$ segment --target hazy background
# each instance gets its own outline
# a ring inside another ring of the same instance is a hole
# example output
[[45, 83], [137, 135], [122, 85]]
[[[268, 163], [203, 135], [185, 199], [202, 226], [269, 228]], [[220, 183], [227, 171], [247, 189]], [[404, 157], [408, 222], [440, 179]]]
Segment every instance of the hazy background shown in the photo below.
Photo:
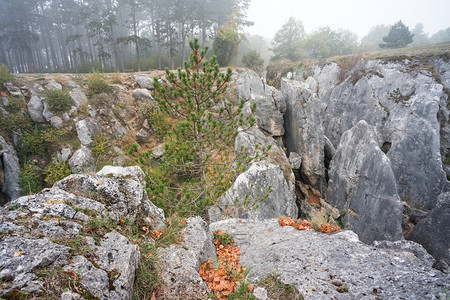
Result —
[[302, 21], [306, 31], [310, 32], [320, 26], [329, 26], [333, 28], [347, 29], [357, 34], [360, 39], [367, 34], [372, 27], [379, 24], [391, 25], [400, 20], [412, 29], [420, 21], [424, 26], [425, 33], [433, 34], [444, 28], [450, 27], [450, 0], [379, 0], [375, 1], [357, 0], [317, 0], [313, 1], [283, 0], [270, 1], [264, 0], [252, 0], [248, 12], [248, 19], [254, 22], [254, 25], [246, 29], [248, 33], [261, 35], [271, 40], [278, 29], [292, 16]]

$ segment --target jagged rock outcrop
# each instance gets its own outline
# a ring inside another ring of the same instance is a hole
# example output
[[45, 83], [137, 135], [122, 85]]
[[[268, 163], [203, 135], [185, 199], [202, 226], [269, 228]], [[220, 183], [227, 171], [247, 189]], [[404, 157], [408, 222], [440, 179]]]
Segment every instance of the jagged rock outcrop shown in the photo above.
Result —
[[151, 95], [151, 93], [148, 89], [142, 88], [141, 89], [137, 89], [133, 90], [133, 97], [137, 100], [144, 103], [150, 103], [154, 102], [156, 103]]
[[450, 232], [449, 228], [450, 222], [450, 192], [441, 194], [438, 198], [438, 202], [436, 206], [427, 217], [419, 221], [411, 233], [408, 238], [411, 240], [421, 244], [431, 254], [435, 257], [437, 261], [435, 267], [447, 273], [450, 273]]
[[19, 160], [17, 156], [16, 152], [12, 146], [8, 144], [4, 138], [0, 135], [0, 186], [2, 195], [6, 195], [5, 199], [0, 198], [0, 205], [2, 205], [7, 201], [13, 200], [19, 197], [21, 190], [19, 184], [20, 171]]
[[350, 230], [331, 235], [319, 233], [312, 230], [300, 231], [289, 226], [281, 227], [275, 219], [262, 221], [235, 219], [230, 219], [210, 224], [210, 228], [214, 231], [219, 229], [232, 235], [241, 252], [240, 261], [250, 270], [247, 278], [252, 281], [257, 281], [270, 274], [279, 273], [282, 283], [294, 286], [305, 299], [370, 299], [430, 299], [436, 296], [445, 297], [445, 291], [450, 289], [448, 279], [439, 271], [432, 268], [433, 260], [419, 244], [409, 241], [369, 246], [359, 241], [357, 235]]
[[51, 90], [62, 90], [62, 85], [60, 83], [53, 79], [52, 79], [45, 85], [46, 89]]
[[285, 140], [286, 146], [290, 152], [296, 152], [302, 156], [302, 162], [300, 170], [302, 179], [308, 184], [324, 193], [326, 189], [325, 170], [325, 140], [323, 122], [325, 105], [314, 93], [310, 91], [307, 84], [283, 79], [281, 83], [282, 88], [282, 92], [285, 98], [287, 108], [285, 115], [285, 123], [286, 129]]
[[244, 98], [246, 101], [246, 106], [244, 110], [248, 113], [250, 112], [250, 107], [253, 102], [257, 102], [257, 108], [255, 114], [258, 127], [272, 136], [281, 136], [285, 133], [283, 115], [286, 109], [286, 104], [281, 94], [277, 89], [265, 84], [263, 80], [252, 70], [245, 70], [244, 72], [238, 73], [236, 80], [236, 90], [237, 102]]
[[[94, 218], [99, 222], [104, 222], [117, 229], [119, 218], [134, 218], [140, 212], [148, 214], [148, 218], [143, 220], [150, 229], [163, 228], [158, 225], [164, 223], [164, 215], [158, 208], [152, 210], [153, 204], [147, 199], [142, 178], [143, 172], [137, 167], [125, 168], [109, 167], [101, 173], [108, 177], [82, 175], [74, 175], [59, 182], [51, 189], [45, 189], [37, 194], [16, 199], [7, 205], [0, 213], [0, 237], [0, 277], [2, 281], [1, 297], [17, 296], [26, 293], [31, 296], [51, 293], [53, 287], [63, 284], [57, 274], [76, 274], [72, 279], [76, 284], [76, 288], [61, 298], [75, 299], [88, 296], [103, 299], [131, 299], [135, 276], [140, 257], [138, 246], [134, 244], [115, 230], [95, 231], [94, 238], [89, 233], [98, 229], [89, 222]], [[49, 271], [55, 275], [50, 277], [45, 276]]]
[[345, 132], [342, 137], [330, 167], [327, 201], [341, 211], [345, 228], [355, 231], [363, 242], [370, 243], [376, 240], [388, 240], [395, 241], [403, 238], [402, 229], [402, 206], [397, 191], [396, 181], [389, 160], [379, 147], [374, 129], [364, 121], [359, 121], [352, 129]]
[[430, 210], [435, 206], [437, 197], [441, 192], [449, 189], [449, 184], [442, 169], [442, 164], [440, 148], [440, 126], [436, 117], [441, 100], [448, 97], [443, 90], [443, 86], [434, 79], [428, 70], [417, 68], [417, 64], [407, 60], [399, 62], [386, 62], [381, 60], [361, 61], [351, 71], [346, 79], [335, 87], [328, 90], [321, 99], [326, 105], [326, 115], [322, 120], [325, 134], [336, 147], [342, 134], [360, 120], [364, 120], [369, 124], [376, 127], [378, 134], [378, 142], [380, 146], [387, 142], [391, 146], [387, 154], [391, 161], [401, 199], [416, 208]]
[[219, 202], [208, 210], [209, 218], [211, 222], [217, 221], [225, 218], [234, 217], [257, 219], [261, 220], [270, 218], [286, 216], [297, 218], [298, 212], [293, 184], [285, 178], [280, 166], [264, 161], [261, 161], [253, 163], [247, 171], [239, 175], [228, 191], [221, 197]]
[[182, 232], [184, 239], [182, 246], [174, 244], [161, 250], [159, 258], [159, 266], [162, 283], [161, 290], [162, 288], [163, 299], [171, 300], [180, 299], [205, 299], [210, 292], [206, 284], [198, 273], [200, 265], [210, 259], [213, 263], [217, 264], [217, 259], [216, 250], [212, 242], [213, 236], [206, 222], [200, 217], [195, 217], [187, 219], [187, 225]]

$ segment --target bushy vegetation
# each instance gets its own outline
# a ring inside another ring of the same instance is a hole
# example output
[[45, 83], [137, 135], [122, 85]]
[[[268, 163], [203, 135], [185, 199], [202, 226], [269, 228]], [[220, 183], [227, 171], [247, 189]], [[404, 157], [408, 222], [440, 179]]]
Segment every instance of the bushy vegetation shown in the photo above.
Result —
[[60, 161], [54, 160], [48, 164], [46, 169], [44, 170], [43, 174], [45, 174], [45, 182], [50, 186], [51, 186], [56, 182], [72, 174], [72, 173], [67, 162], [68, 161]]
[[9, 71], [8, 67], [4, 64], [0, 64], [0, 84], [3, 83], [10, 81], [14, 78], [13, 77], [9, 72]]
[[384, 43], [379, 44], [380, 48], [389, 48], [387, 49], [396, 48], [400, 48], [405, 47], [409, 44], [413, 42], [414, 34], [411, 34], [408, 27], [403, 24], [402, 21], [399, 21], [393, 25], [390, 29], [388, 35], [382, 38]]
[[262, 68], [264, 64], [264, 60], [261, 57], [259, 53], [255, 50], [251, 50], [250, 52], [243, 56], [243, 57], [242, 61], [245, 67], [253, 69], [260, 68]]
[[72, 100], [68, 92], [56, 89], [52, 89], [54, 90], [48, 90], [45, 92], [46, 96], [46, 101], [51, 111], [64, 111], [68, 110], [71, 106], [72, 104]]
[[88, 76], [88, 86], [90, 91], [94, 94], [108, 93], [110, 89], [109, 84], [108, 86], [107, 80], [105, 75], [99, 72], [95, 71]]

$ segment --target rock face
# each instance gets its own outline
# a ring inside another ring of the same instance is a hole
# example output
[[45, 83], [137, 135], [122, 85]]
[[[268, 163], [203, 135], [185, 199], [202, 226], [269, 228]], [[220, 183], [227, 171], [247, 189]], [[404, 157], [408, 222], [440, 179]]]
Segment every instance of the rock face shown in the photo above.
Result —
[[300, 170], [301, 176], [306, 183], [319, 190], [323, 193], [326, 189], [325, 170], [325, 155], [324, 151], [325, 145], [325, 140], [323, 124], [323, 112], [325, 108], [325, 104], [309, 89], [307, 84], [283, 79], [281, 83], [283, 94], [285, 98], [287, 107], [285, 115], [286, 132], [285, 137], [286, 145], [290, 152], [296, 152], [302, 156], [302, 162]]
[[251, 103], [256, 102], [257, 104], [257, 109], [255, 113], [258, 127], [272, 136], [282, 136], [284, 133], [284, 122], [283, 115], [286, 109], [286, 104], [280, 92], [276, 89], [265, 84], [261, 78], [252, 70], [245, 70], [245, 72], [239, 73], [236, 80], [236, 88], [237, 100], [246, 99], [246, 110], [249, 110]]
[[19, 160], [17, 156], [16, 152], [12, 146], [8, 144], [4, 138], [0, 135], [0, 182], [1, 194], [6, 196], [5, 200], [0, 197], [0, 205], [4, 205], [3, 201], [4, 202], [16, 199], [20, 196], [20, 188], [19, 183], [20, 171]]
[[409, 239], [419, 243], [424, 246], [427, 251], [435, 257], [437, 261], [436, 267], [450, 274], [450, 233], [449, 229], [450, 219], [450, 192], [441, 194], [438, 198], [438, 204], [431, 212], [427, 218], [420, 220], [411, 233]]
[[379, 147], [376, 141], [376, 135], [373, 128], [364, 121], [360, 121], [351, 130], [344, 132], [330, 167], [329, 178], [330, 176], [327, 202], [339, 209], [344, 216], [344, 227], [357, 233], [362, 242], [371, 243], [376, 240], [398, 240], [403, 238], [401, 226], [402, 218], [402, 208], [398, 194], [395, 178], [389, 160]]
[[377, 246], [368, 246], [359, 241], [357, 235], [350, 231], [346, 231], [331, 235], [319, 233], [312, 230], [300, 231], [288, 226], [284, 227], [279, 226], [276, 220], [267, 220], [261, 221], [249, 220], [232, 219], [214, 223], [210, 225], [211, 230], [221, 230], [234, 236], [234, 240], [240, 248], [241, 254], [241, 262], [250, 270], [247, 279], [255, 281], [275, 272], [279, 272], [281, 280], [284, 284], [289, 284], [295, 287], [305, 299], [375, 299], [431, 299], [437, 295], [445, 298], [443, 289], [449, 290], [450, 284], [443, 274], [431, 267], [433, 260], [420, 245], [407, 241], [403, 241], [392, 244]]
[[162, 287], [163, 298], [168, 300], [185, 299], [205, 299], [209, 293], [209, 289], [201, 277], [198, 272], [200, 265], [209, 259], [213, 262], [217, 263], [216, 250], [212, 242], [213, 237], [208, 225], [199, 217], [189, 218], [187, 222], [187, 226], [183, 231], [184, 241], [182, 245], [178, 245], [174, 244], [167, 248], [162, 249], [159, 258], [159, 265], [161, 278], [163, 282]]
[[[28, 292], [30, 296], [48, 293], [46, 285], [58, 286], [60, 278], [56, 276], [44, 276], [49, 272], [60, 274], [63, 270], [69, 274], [78, 274], [74, 280], [80, 283], [76, 290], [64, 292], [61, 299], [79, 299], [87, 293], [101, 299], [132, 299], [134, 280], [140, 257], [140, 253], [138, 247], [116, 231], [100, 231], [90, 234], [95, 228], [88, 229], [92, 218], [112, 223], [117, 229], [118, 218], [134, 218], [138, 212], [153, 213], [149, 208], [152, 204], [145, 197], [139, 198], [146, 193], [140, 179], [143, 171], [138, 168], [116, 168], [112, 167], [102, 173], [109, 177], [74, 175], [59, 182], [51, 189], [46, 189], [37, 194], [16, 199], [7, 205], [0, 213], [0, 237], [0, 277], [2, 281], [1, 298]], [[155, 210], [154, 219], [159, 218], [158, 222], [147, 224], [152, 230], [157, 228], [156, 223], [164, 222], [164, 215], [157, 215]], [[89, 183], [97, 186], [98, 199]], [[127, 202], [128, 210], [122, 209], [121, 202]], [[106, 199], [118, 199], [113, 203], [108, 203]], [[118, 188], [127, 190], [126, 196]], [[70, 289], [72, 285], [60, 287]], [[70, 193], [62, 189], [70, 189]]]
[[280, 167], [264, 161], [253, 163], [247, 171], [238, 176], [236, 180], [230, 188], [221, 198], [218, 204], [210, 208], [208, 212], [211, 223], [231, 216], [232, 217], [259, 219], [259, 220], [277, 217], [289, 216], [297, 219], [298, 209], [295, 203], [296, 200], [293, 185], [287, 181]]

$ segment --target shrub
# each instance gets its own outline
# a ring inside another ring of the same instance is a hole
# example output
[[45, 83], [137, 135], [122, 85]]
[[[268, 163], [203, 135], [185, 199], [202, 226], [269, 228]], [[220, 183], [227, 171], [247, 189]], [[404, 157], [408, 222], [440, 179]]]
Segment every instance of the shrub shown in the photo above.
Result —
[[72, 104], [72, 100], [68, 92], [55, 89], [56, 90], [47, 90], [46, 93], [46, 101], [49, 106], [50, 110], [55, 111], [64, 111], [68, 110], [71, 106]]
[[103, 74], [98, 72], [94, 72], [88, 76], [88, 85], [90, 90], [93, 94], [108, 93], [110, 88], [107, 82], [106, 78]]
[[121, 84], [122, 82], [122, 77], [120, 73], [113, 73], [111, 76], [111, 82], [117, 84]]
[[21, 195], [30, 195], [38, 192], [43, 189], [43, 184], [41, 180], [42, 172], [39, 167], [34, 164], [30, 163], [25, 163], [21, 170], [20, 177]]
[[250, 68], [258, 68], [263, 67], [264, 63], [264, 61], [256, 50], [253, 50], [243, 56], [242, 61], [245, 67]]
[[55, 160], [48, 164], [47, 169], [42, 172], [46, 175], [45, 180], [46, 183], [50, 186], [51, 186], [56, 182], [72, 174], [72, 173], [68, 165], [67, 161], [65, 161], [59, 162]]
[[6, 110], [11, 113], [16, 113], [20, 111], [22, 107], [22, 104], [18, 98], [11, 97], [9, 98], [8, 99], [8, 105], [6, 106]]
[[9, 69], [8, 68], [5, 64], [1, 64], [0, 67], [0, 83], [4, 83], [12, 80], [13, 78], [13, 76], [9, 73]]

